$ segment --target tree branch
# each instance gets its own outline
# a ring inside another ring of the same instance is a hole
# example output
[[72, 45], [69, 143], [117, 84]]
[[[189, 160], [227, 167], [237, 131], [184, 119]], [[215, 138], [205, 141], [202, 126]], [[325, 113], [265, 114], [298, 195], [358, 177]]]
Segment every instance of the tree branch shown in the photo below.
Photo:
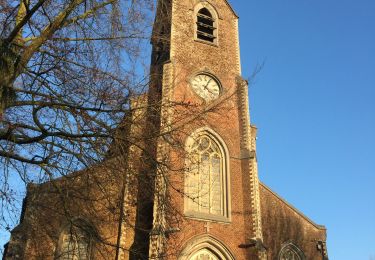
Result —
[[30, 159], [23, 157], [19, 155], [8, 152], [6, 152], [2, 150], [0, 150], [0, 157], [2, 157], [16, 160], [22, 162], [30, 164], [39, 165], [47, 164], [48, 160], [47, 158], [41, 159], [43, 160], [38, 160]]
[[[18, 22], [6, 40], [9, 43], [13, 41], [17, 36], [22, 29], [23, 27], [30, 19], [40, 7], [44, 4], [46, 0], [40, 0], [28, 11], [27, 11], [23, 18], [18, 21]], [[21, 8], [21, 5], [20, 6]]]

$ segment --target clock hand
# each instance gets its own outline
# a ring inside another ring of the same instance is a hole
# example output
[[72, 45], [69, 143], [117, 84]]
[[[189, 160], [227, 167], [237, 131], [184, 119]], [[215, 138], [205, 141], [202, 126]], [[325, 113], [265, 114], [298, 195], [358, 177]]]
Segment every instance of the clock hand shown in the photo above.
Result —
[[204, 87], [204, 88], [208, 90], [208, 86], [212, 79], [210, 79]]

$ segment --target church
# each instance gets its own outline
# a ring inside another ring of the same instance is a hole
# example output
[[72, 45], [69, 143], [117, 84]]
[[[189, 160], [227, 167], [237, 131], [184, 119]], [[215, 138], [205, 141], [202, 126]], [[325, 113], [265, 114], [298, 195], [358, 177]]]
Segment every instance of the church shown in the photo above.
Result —
[[248, 83], [241, 75], [240, 47], [237, 15], [227, 0], [159, 0], [152, 36], [151, 78], [148, 93], [133, 100], [129, 122], [120, 127], [117, 139], [105, 160], [101, 164], [53, 181], [28, 187], [19, 225], [12, 230], [10, 241], [5, 247], [4, 259], [119, 259], [236, 260], [255, 259], [268, 260], [327, 260], [326, 237], [326, 227], [316, 224], [260, 181], [258, 177], [256, 143], [257, 128], [250, 122]]

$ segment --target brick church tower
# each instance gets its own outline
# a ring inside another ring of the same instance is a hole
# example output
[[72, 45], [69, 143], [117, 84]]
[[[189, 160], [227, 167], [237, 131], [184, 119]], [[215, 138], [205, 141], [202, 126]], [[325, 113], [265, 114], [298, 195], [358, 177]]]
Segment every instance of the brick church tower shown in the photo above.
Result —
[[[151, 232], [149, 253], [150, 257], [161, 257], [171, 259], [326, 259], [325, 228], [315, 224], [259, 181], [258, 177], [256, 151], [256, 129], [250, 122], [247, 82], [241, 76], [241, 71], [238, 26], [238, 16], [226, 0], [181, 0], [177, 1], [159, 1], [152, 41], [153, 47], [152, 67], [158, 81], [151, 88], [151, 96], [156, 97], [154, 91], [158, 92], [163, 105], [160, 114], [161, 132], [168, 132], [174, 129], [173, 140], [179, 140], [180, 147], [161, 140], [158, 144], [158, 157], [168, 164], [173, 171], [164, 169], [163, 178], [156, 183], [156, 189], [153, 222], [153, 232]], [[189, 104], [189, 106], [171, 110], [172, 104]], [[167, 208], [163, 206], [166, 199], [170, 203]], [[175, 212], [169, 213], [168, 207], [173, 208]]]
[[184, 123], [178, 128], [176, 139], [183, 145], [185, 153], [163, 142], [159, 143], [164, 153], [159, 155], [166, 158], [180, 169], [178, 174], [167, 174], [171, 185], [166, 185], [166, 196], [172, 200], [171, 205], [181, 217], [173, 222], [168, 213], [158, 210], [154, 210], [154, 228], [163, 230], [170, 235], [156, 233], [151, 236], [150, 254], [155, 256], [163, 254], [172, 259], [257, 259], [264, 256], [260, 204], [260, 195], [255, 148], [255, 140], [256, 128], [250, 126], [247, 82], [241, 78], [241, 74], [238, 27], [238, 17], [226, 0], [202, 1], [181, 0], [169, 2], [159, 1], [153, 37], [153, 69], [162, 76], [160, 90], [166, 108], [170, 103], [191, 105], [174, 111], [162, 110], [161, 114], [162, 128], [177, 127], [182, 114]]
[[[142, 117], [145, 126], [141, 132], [156, 132], [159, 136], [142, 145], [146, 151], [140, 152], [128, 147], [130, 165], [139, 170], [136, 177], [124, 173], [124, 187], [110, 190], [122, 201], [121, 207], [112, 211], [119, 215], [112, 219], [107, 216], [93, 219], [93, 215], [100, 214], [99, 198], [86, 210], [77, 197], [70, 195], [72, 207], [70, 215], [79, 214], [79, 220], [86, 227], [97, 223], [95, 236], [91, 243], [79, 242], [86, 232], [68, 235], [61, 227], [66, 225], [57, 208], [47, 214], [50, 218], [40, 217], [38, 212], [51, 210], [40, 206], [45, 199], [44, 195], [32, 196], [36, 186], [29, 189], [20, 225], [13, 232], [4, 259], [117, 259], [240, 260], [250, 259], [309, 260], [328, 259], [326, 249], [326, 230], [309, 219], [259, 181], [258, 176], [256, 146], [256, 128], [250, 122], [247, 81], [242, 78], [241, 71], [238, 26], [238, 17], [227, 0], [159, 0], [152, 37], [151, 80], [148, 97], [134, 102], [134, 106], [147, 103], [149, 108]], [[108, 167], [104, 164], [88, 171], [92, 174], [98, 174], [104, 184], [100, 187], [113, 187], [117, 183], [108, 183], [105, 178]], [[104, 245], [115, 245], [103, 255], [104, 247], [95, 246], [96, 237], [107, 238]], [[79, 249], [73, 248], [69, 258], [64, 252], [70, 239]], [[29, 241], [30, 237], [44, 239], [48, 245], [44, 246]], [[44, 233], [35, 227], [53, 219]], [[84, 250], [84, 257], [76, 257], [80, 248]], [[130, 126], [125, 134], [130, 135], [136, 131]], [[55, 199], [48, 194], [48, 203]], [[147, 153], [155, 160], [145, 159]], [[132, 185], [131, 178], [135, 178], [136, 185]], [[71, 206], [65, 204], [64, 213]], [[42, 190], [52, 189], [47, 184]], [[85, 173], [73, 175], [83, 177]]]

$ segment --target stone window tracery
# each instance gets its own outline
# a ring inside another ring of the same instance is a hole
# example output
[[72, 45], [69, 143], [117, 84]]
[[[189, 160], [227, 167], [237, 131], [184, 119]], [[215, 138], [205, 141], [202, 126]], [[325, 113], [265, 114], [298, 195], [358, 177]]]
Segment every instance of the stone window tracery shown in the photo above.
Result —
[[200, 250], [191, 257], [190, 258], [189, 260], [222, 260], [209, 250], [207, 249], [204, 249]]
[[304, 256], [302, 251], [296, 246], [293, 244], [288, 244], [281, 249], [279, 256], [279, 260], [304, 260]]
[[186, 173], [185, 187], [186, 193], [186, 215], [200, 218], [226, 221], [228, 218], [228, 202], [227, 183], [226, 156], [224, 151], [218, 142], [213, 137], [206, 133], [204, 133], [195, 138], [189, 148], [187, 161], [188, 169]]
[[61, 233], [60, 238], [60, 244], [59, 253], [56, 259], [67, 260], [88, 260], [92, 258], [90, 258], [91, 244], [91, 240], [89, 235], [82, 229], [78, 226], [72, 224]]

